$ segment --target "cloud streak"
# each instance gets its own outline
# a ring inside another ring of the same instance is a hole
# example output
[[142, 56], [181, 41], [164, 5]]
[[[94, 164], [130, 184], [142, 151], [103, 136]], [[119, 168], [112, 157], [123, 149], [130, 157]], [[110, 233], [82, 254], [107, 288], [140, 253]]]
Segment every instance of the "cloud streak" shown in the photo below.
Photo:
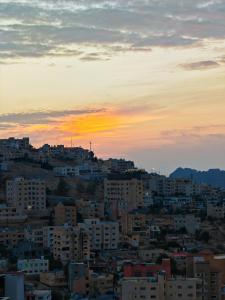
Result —
[[86, 53], [86, 46], [94, 47], [98, 53], [104, 50], [107, 54], [114, 55], [119, 51], [139, 51], [153, 47], [187, 47], [201, 44], [207, 39], [225, 39], [225, 2], [222, 0], [206, 2], [202, 0], [197, 2], [193, 0], [185, 1], [173, 0], [169, 1], [159, 0], [148, 1], [142, 0], [138, 1], [130, 0], [121, 1], [115, 0], [83, 0], [70, 1], [34, 0], [30, 1], [20, 0], [5, 0], [0, 2], [0, 59], [36, 58], [48, 56], [75, 56], [84, 61], [102, 60], [102, 55], [91, 56]]

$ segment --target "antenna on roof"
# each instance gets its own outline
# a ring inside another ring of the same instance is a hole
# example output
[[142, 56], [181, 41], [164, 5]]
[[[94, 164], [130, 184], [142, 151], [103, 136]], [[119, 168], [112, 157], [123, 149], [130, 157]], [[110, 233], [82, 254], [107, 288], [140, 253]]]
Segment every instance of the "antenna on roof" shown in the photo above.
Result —
[[90, 152], [92, 152], [92, 142], [90, 140]]

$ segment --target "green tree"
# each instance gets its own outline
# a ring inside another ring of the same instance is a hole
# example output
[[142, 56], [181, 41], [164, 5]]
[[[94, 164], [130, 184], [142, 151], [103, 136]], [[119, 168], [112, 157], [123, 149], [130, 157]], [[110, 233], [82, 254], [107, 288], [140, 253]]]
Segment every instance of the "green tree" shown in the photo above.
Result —
[[57, 195], [60, 196], [68, 196], [69, 189], [69, 185], [67, 183], [64, 179], [60, 178], [60, 180], [57, 187], [56, 192]]

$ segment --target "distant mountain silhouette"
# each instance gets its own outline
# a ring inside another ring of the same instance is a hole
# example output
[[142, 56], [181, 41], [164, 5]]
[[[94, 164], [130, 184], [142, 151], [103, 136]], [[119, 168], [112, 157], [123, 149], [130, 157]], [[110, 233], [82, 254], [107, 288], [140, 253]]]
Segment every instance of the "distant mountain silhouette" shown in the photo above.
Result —
[[207, 171], [199, 171], [194, 169], [186, 168], [179, 168], [174, 171], [174, 172], [170, 174], [170, 178], [178, 178], [191, 179], [196, 183], [202, 184], [200, 183], [202, 183], [211, 185], [215, 187], [225, 188], [225, 172], [224, 170], [216, 169], [210, 169]]

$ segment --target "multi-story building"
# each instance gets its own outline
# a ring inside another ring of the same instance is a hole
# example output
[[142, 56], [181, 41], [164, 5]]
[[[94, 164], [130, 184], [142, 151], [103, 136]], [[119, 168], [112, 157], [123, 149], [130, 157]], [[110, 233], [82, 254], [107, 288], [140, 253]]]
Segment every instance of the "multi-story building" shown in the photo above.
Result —
[[164, 296], [165, 290], [165, 282], [164, 275], [159, 275], [157, 279], [157, 277], [150, 276], [146, 277], [137, 277], [123, 278], [120, 283], [121, 285], [121, 295], [120, 299], [123, 300], [131, 300], [135, 299], [140, 300], [144, 299], [147, 300], [165, 300]]
[[23, 222], [27, 219], [27, 215], [21, 209], [17, 207], [11, 207], [4, 205], [6, 204], [1, 204], [0, 207], [0, 222], [1, 224], [5, 224], [10, 223], [10, 224], [15, 223], [19, 223]]
[[9, 206], [16, 207], [28, 212], [36, 211], [37, 212], [46, 210], [46, 190], [45, 181], [38, 179], [26, 179], [18, 177], [12, 180], [7, 181], [6, 190], [7, 202]]
[[198, 300], [209, 299], [205, 298], [206, 294], [204, 294], [203, 285], [203, 281], [198, 278], [180, 278], [166, 279], [163, 273], [160, 273], [156, 276], [123, 278], [121, 281], [121, 300], [129, 300], [133, 299], [142, 300], [142, 299], [149, 300], [155, 299], [156, 300]]
[[32, 291], [27, 291], [26, 294], [26, 300], [50, 300], [52, 299], [51, 290], [30, 290]]
[[78, 227], [65, 226], [60, 227], [55, 227], [53, 234], [53, 255], [55, 260], [59, 260], [63, 263], [67, 263], [68, 261], [73, 260], [79, 261], [84, 260], [84, 261], [89, 260], [90, 256], [90, 241], [89, 232], [86, 230], [77, 226]]
[[62, 287], [67, 286], [67, 283], [65, 275], [63, 270], [55, 270], [57, 271], [45, 272], [41, 273], [40, 276], [40, 282], [50, 287]]
[[123, 273], [124, 277], [147, 277], [155, 276], [159, 273], [157, 272], [164, 272], [167, 279], [171, 277], [171, 263], [170, 259], [163, 259], [162, 262], [162, 264], [146, 263], [126, 263], [123, 268]]
[[22, 272], [10, 272], [5, 275], [5, 295], [7, 298], [8, 296], [10, 300], [18, 300], [25, 299], [24, 286], [24, 273]]
[[50, 252], [53, 252], [54, 244], [54, 230], [58, 227], [56, 226], [44, 226], [43, 229], [43, 246], [45, 249], [49, 249]]
[[24, 260], [19, 259], [17, 262], [17, 269], [24, 272], [24, 274], [29, 275], [39, 275], [43, 272], [48, 272], [49, 270], [49, 260], [45, 259], [43, 257], [39, 259], [22, 259]]
[[199, 217], [195, 217], [194, 215], [190, 214], [191, 215], [185, 214], [187, 215], [175, 215], [174, 218], [174, 226], [175, 230], [179, 230], [183, 228], [185, 228], [186, 229], [188, 233], [193, 234], [198, 230], [200, 229], [200, 227], [201, 221]]
[[84, 222], [79, 224], [80, 227], [85, 229], [89, 232], [91, 245], [91, 250], [110, 250], [117, 249], [119, 241], [119, 222], [101, 221], [98, 219], [85, 219]]
[[7, 228], [0, 228], [0, 245], [3, 245], [9, 248], [13, 248], [14, 247], [20, 242], [24, 241], [24, 233], [23, 229]]
[[104, 182], [104, 195], [106, 210], [110, 217], [116, 219], [124, 213], [129, 212], [133, 210], [144, 206], [144, 190], [143, 181], [135, 179], [125, 180], [110, 180], [106, 179]]
[[168, 280], [167, 279], [165, 286], [165, 300], [178, 300], [182, 299], [184, 300], [188, 299], [193, 300], [201, 300], [206, 299], [207, 294], [205, 293], [204, 292], [204, 284], [201, 278], [173, 278]]
[[90, 290], [89, 280], [90, 278], [90, 272], [88, 266], [84, 263], [71, 262], [69, 265], [68, 271], [69, 283], [69, 290], [74, 293], [76, 293], [83, 296], [88, 295]]
[[29, 226], [27, 226], [24, 230], [24, 236], [25, 240], [29, 241], [33, 243], [38, 246], [43, 247], [43, 228], [37, 228]]
[[208, 202], [207, 205], [207, 216], [210, 217], [217, 219], [224, 219], [225, 217], [225, 206], [222, 204], [216, 204]]
[[54, 213], [55, 219], [54, 221], [55, 225], [62, 225], [67, 224], [70, 226], [76, 226], [77, 222], [77, 210], [76, 206], [67, 206], [61, 203], [59, 203], [54, 209]]
[[108, 293], [112, 293], [114, 288], [114, 278], [113, 274], [108, 274], [102, 273], [100, 274], [92, 272], [90, 275], [90, 280], [89, 278], [90, 286], [90, 295], [92, 296], [96, 296], [96, 291], [98, 295], [103, 295]]
[[104, 160], [104, 164], [111, 170], [109, 171], [116, 172], [124, 172], [128, 170], [134, 169], [135, 167], [134, 162], [132, 161], [128, 161], [124, 159], [113, 159], [111, 158], [105, 161]]
[[125, 213], [122, 215], [121, 220], [122, 233], [125, 234], [131, 234], [135, 233], [140, 232], [143, 230], [147, 231], [146, 230], [146, 215], [137, 211], [132, 211], [134, 212]]
[[0, 139], [0, 146], [4, 146], [8, 148], [23, 149], [29, 149], [30, 145], [28, 136], [21, 139], [17, 139], [13, 137], [11, 137], [7, 139]]

